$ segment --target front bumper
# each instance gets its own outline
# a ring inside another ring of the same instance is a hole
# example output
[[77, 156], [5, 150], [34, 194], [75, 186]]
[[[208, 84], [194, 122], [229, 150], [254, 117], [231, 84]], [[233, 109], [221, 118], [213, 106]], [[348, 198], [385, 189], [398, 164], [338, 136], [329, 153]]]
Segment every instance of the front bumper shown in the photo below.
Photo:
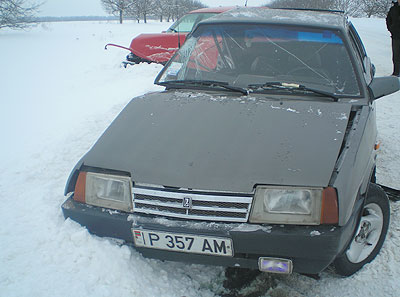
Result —
[[[357, 207], [348, 223], [340, 227], [327, 225], [313, 226], [281, 225], [266, 225], [206, 222], [182, 220], [150, 216], [139, 214], [130, 214], [79, 203], [68, 197], [62, 206], [63, 213], [65, 218], [70, 218], [84, 226], [93, 234], [104, 237], [110, 237], [124, 240], [126, 244], [131, 245], [145, 257], [167, 260], [232, 267], [239, 267], [257, 269], [259, 257], [272, 257], [290, 259], [293, 263], [293, 271], [306, 274], [318, 274], [328, 266], [346, 247], [355, 229], [361, 204]], [[234, 257], [227, 257], [178, 252], [136, 247], [134, 246], [132, 228], [167, 232], [218, 237], [229, 237], [233, 240]]]

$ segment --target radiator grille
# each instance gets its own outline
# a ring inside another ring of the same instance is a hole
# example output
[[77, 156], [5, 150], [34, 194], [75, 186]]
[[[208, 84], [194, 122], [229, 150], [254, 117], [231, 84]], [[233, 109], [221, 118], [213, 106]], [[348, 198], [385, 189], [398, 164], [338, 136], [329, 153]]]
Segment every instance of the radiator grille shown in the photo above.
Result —
[[[247, 195], [222, 194], [185, 191], [175, 190], [177, 191], [170, 191], [167, 189], [154, 189], [134, 187], [133, 192], [134, 212], [141, 213], [159, 215], [169, 217], [198, 220], [215, 221], [242, 222], [247, 222], [249, 215], [253, 198], [251, 194]], [[184, 200], [190, 200], [190, 206], [184, 207]]]

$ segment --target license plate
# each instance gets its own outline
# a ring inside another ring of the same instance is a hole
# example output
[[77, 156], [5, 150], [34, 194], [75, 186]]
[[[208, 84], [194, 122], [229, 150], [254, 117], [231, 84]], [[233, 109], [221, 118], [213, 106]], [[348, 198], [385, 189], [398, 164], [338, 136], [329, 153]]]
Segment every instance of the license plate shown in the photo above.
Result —
[[227, 238], [193, 235], [185, 234], [164, 232], [139, 229], [132, 229], [135, 246], [142, 247], [181, 252], [202, 254], [222, 256], [233, 256], [233, 250], [232, 239]]

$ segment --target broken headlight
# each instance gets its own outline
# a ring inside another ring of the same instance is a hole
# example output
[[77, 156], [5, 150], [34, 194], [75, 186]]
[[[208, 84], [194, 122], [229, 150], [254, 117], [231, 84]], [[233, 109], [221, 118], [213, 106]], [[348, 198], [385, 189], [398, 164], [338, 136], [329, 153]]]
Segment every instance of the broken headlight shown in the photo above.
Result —
[[129, 212], [132, 211], [132, 183], [130, 177], [124, 176], [104, 174], [88, 172], [80, 172], [75, 188], [74, 199], [77, 201], [91, 205], [125, 211]]

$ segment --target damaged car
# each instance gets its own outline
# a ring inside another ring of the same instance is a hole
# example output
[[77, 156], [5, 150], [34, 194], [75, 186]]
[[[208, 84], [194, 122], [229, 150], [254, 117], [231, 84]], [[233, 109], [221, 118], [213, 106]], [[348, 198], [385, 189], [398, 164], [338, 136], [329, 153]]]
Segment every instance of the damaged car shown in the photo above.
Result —
[[186, 37], [196, 24], [201, 21], [233, 8], [234, 7], [217, 7], [213, 8], [203, 8], [191, 11], [179, 19], [170, 26], [168, 30], [161, 33], [144, 33], [139, 35], [132, 39], [129, 48], [116, 44], [110, 43], [105, 46], [105, 50], [110, 46], [121, 48], [130, 51], [126, 58], [126, 61], [122, 62], [124, 66], [137, 64], [142, 62], [149, 63], [154, 63], [165, 64], [181, 46], [185, 41]]
[[375, 77], [375, 69], [355, 28], [342, 12], [288, 9], [236, 8], [199, 23], [157, 77], [155, 83], [165, 87], [164, 91], [151, 93], [132, 99], [92, 147], [75, 166], [67, 182], [65, 192], [67, 199], [62, 206], [64, 216], [78, 222], [93, 234], [122, 240], [146, 257], [166, 260], [257, 269], [264, 272], [288, 274], [293, 272], [316, 275], [331, 265], [339, 275], [350, 276], [374, 259], [382, 247], [389, 225], [390, 206], [386, 194], [374, 183], [377, 153], [376, 99], [400, 90], [397, 77]]

